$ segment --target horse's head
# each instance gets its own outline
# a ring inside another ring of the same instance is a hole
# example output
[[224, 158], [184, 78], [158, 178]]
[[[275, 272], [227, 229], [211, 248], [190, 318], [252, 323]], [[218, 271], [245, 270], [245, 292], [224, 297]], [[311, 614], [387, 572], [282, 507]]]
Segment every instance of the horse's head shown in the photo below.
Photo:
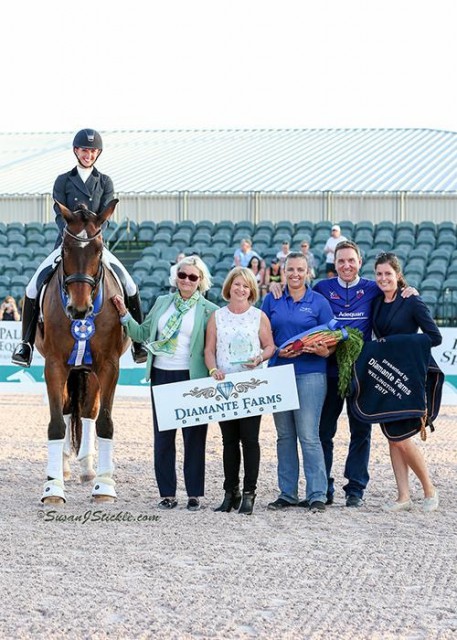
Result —
[[66, 223], [63, 235], [62, 250], [63, 287], [68, 297], [65, 312], [70, 319], [84, 319], [92, 313], [94, 308], [93, 302], [96, 294], [102, 273], [102, 252], [103, 248], [102, 225], [108, 220], [115, 210], [118, 200], [114, 198], [100, 214], [93, 213], [86, 207], [81, 207], [72, 212], [63, 205], [56, 202]]

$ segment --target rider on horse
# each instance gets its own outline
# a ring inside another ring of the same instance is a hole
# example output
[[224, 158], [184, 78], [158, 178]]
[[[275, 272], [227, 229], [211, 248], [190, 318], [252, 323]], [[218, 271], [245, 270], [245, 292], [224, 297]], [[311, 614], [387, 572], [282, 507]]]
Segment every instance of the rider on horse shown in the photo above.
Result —
[[[53, 199], [73, 211], [82, 204], [95, 213], [101, 212], [114, 197], [114, 187], [110, 177], [98, 171], [94, 165], [103, 149], [102, 138], [96, 130], [84, 129], [76, 134], [73, 141], [73, 150], [79, 164], [70, 171], [58, 176], [54, 184]], [[22, 340], [13, 352], [12, 362], [21, 366], [29, 367], [32, 359], [38, 315], [37, 295], [42, 284], [56, 268], [61, 258], [62, 231], [65, 225], [59, 208], [55, 203], [56, 221], [59, 228], [59, 234], [54, 251], [42, 262], [27, 286], [23, 307]], [[141, 323], [142, 319], [141, 303], [137, 286], [121, 262], [105, 247], [103, 251], [103, 261], [119, 278], [126, 292], [128, 309], [135, 320]], [[136, 363], [146, 362], [146, 352], [140, 343], [133, 343], [133, 356]]]

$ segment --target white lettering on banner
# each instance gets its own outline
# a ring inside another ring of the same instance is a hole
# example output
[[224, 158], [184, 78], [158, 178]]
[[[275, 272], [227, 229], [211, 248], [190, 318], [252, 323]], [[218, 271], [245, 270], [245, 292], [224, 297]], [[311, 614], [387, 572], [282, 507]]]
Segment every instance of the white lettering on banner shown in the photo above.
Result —
[[[367, 372], [369, 376], [376, 380], [375, 390], [385, 396], [389, 392], [400, 400], [403, 398], [403, 394], [407, 396], [411, 395], [411, 389], [405, 384], [408, 380], [408, 376], [387, 360], [383, 359], [381, 365], [376, 358], [371, 358], [368, 363], [368, 368]], [[393, 371], [399, 376], [397, 377], [391, 372]]]
[[221, 382], [216, 382], [212, 377], [169, 384], [152, 387], [159, 430], [162, 431], [212, 422], [218, 422], [243, 417], [296, 409], [299, 405], [294, 369], [293, 365], [286, 365], [276, 368], [251, 370], [230, 374]]

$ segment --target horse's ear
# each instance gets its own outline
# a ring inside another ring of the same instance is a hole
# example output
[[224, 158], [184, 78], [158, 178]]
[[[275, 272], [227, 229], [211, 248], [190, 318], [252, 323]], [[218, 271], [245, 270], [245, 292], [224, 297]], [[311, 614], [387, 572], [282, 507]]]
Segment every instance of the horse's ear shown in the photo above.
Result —
[[109, 219], [114, 212], [115, 208], [119, 201], [118, 199], [112, 199], [108, 204], [104, 210], [99, 214], [99, 220], [101, 224], [102, 224]]
[[55, 202], [59, 209], [64, 219], [69, 223], [72, 219], [72, 212], [65, 206], [56, 200], [55, 201]]

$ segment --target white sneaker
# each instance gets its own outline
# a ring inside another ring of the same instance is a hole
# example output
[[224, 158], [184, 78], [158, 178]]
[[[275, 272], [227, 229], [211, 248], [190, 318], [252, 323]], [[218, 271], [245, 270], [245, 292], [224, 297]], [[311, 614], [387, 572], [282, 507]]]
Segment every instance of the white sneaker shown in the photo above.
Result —
[[409, 500], [401, 502], [396, 501], [396, 502], [385, 504], [383, 508], [385, 511], [390, 512], [409, 511], [413, 508], [413, 504], [410, 498]]
[[439, 503], [439, 495], [437, 490], [435, 488], [435, 494], [434, 496], [429, 498], [425, 498], [423, 504], [423, 511], [426, 512], [430, 512], [435, 511], [438, 509]]

